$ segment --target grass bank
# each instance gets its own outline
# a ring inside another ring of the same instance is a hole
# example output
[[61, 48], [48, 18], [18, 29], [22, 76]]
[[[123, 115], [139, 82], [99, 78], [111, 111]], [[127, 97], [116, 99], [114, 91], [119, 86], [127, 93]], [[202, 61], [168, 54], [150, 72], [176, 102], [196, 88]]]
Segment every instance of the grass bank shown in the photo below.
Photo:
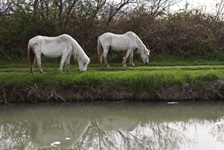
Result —
[[87, 72], [79, 72], [77, 65], [72, 64], [70, 73], [65, 72], [63, 73], [58, 72], [59, 62], [48, 62], [42, 66], [46, 74], [39, 74], [36, 67], [36, 71], [33, 75], [28, 72], [27, 62], [23, 61], [19, 63], [12, 62], [10, 63], [4, 62], [0, 64], [0, 100], [5, 103], [23, 101], [65, 101], [65, 102], [81, 100], [152, 100], [168, 100], [173, 99], [177, 100], [184, 99], [223, 99], [224, 91], [224, 64], [220, 61], [209, 61], [193, 60], [170, 62], [172, 61], [160, 61], [162, 62], [152, 61], [149, 66], [142, 66], [141, 62], [136, 61], [136, 67], [122, 67], [120, 63], [111, 63], [111, 67], [107, 68], [103, 67], [98, 67], [97, 63], [93, 60], [89, 66]]

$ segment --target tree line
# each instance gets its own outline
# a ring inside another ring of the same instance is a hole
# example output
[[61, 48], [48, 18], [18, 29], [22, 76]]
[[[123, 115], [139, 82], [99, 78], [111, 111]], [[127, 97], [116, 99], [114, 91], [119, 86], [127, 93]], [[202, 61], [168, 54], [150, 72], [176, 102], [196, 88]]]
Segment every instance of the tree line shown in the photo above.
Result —
[[219, 1], [215, 6], [216, 11], [212, 13], [206, 13], [201, 10], [196, 8], [190, 10], [188, 2], [185, 7], [176, 12], [172, 11], [171, 7], [182, 0], [122, 0], [118, 1], [106, 0], [23, 0], [0, 0], [0, 59], [12, 61], [13, 57], [22, 58], [26, 57], [27, 53], [27, 44], [29, 39], [37, 35], [54, 36], [65, 33], [69, 34], [76, 39], [88, 55], [96, 55], [96, 43], [98, 36], [105, 32], [123, 33], [131, 30], [137, 34], [151, 51], [152, 55], [162, 54], [163, 55], [173, 55], [185, 57], [197, 56], [222, 60], [224, 59], [224, 30], [223, 15], [224, 1]]

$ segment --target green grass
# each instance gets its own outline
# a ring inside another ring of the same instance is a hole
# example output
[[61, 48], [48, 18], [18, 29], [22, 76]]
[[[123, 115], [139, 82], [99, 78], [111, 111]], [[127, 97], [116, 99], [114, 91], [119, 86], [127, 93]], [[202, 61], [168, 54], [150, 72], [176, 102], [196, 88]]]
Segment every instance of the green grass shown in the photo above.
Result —
[[44, 86], [56, 86], [65, 88], [78, 87], [98, 86], [98, 85], [115, 87], [119, 86], [123, 86], [127, 87], [131, 90], [146, 90], [154, 91], [157, 87], [162, 86], [170, 86], [176, 84], [182, 86], [188, 83], [198, 84], [198, 83], [206, 81], [210, 81], [224, 78], [224, 66], [171, 66], [155, 67], [151, 66], [145, 67], [114, 67], [106, 68], [92, 67], [90, 66], [87, 72], [79, 72], [77, 68], [72, 68], [72, 71], [68, 73], [66, 72], [62, 73], [58, 72], [58, 68], [45, 67], [46, 74], [40, 74], [36, 71], [33, 75], [29, 73], [27, 68], [6, 68], [0, 69], [0, 84], [10, 86], [25, 86], [37, 84], [40, 84]]
[[155, 60], [153, 58], [148, 66], [141, 65], [143, 64], [138, 58], [135, 63], [137, 65], [134, 67], [123, 67], [120, 63], [116, 63], [110, 62], [111, 67], [98, 67], [97, 60], [93, 60], [88, 67], [88, 72], [79, 72], [78, 68], [77, 63], [72, 62], [71, 67], [71, 72], [67, 73], [66, 71], [62, 73], [58, 72], [59, 60], [48, 60], [43, 62], [43, 68], [46, 73], [44, 74], [39, 74], [38, 71], [37, 66], [35, 66], [35, 73], [30, 75], [29, 71], [27, 61], [15, 62], [0, 62], [0, 85], [4, 85], [6, 87], [10, 87], [14, 86], [21, 87], [31, 86], [35, 84], [46, 86], [53, 86], [63, 88], [70, 88], [102, 86], [102, 87], [106, 86], [112, 89], [119, 87], [126, 87], [132, 91], [155, 91], [159, 86], [168, 87], [174, 85], [184, 86], [187, 84], [191, 84], [199, 88], [207, 81], [211, 81], [219, 79], [224, 79], [224, 63], [221, 61], [213, 61], [201, 60], [196, 63], [194, 59], [183, 60], [175, 59], [171, 57], [167, 57], [166, 59], [159, 58]]

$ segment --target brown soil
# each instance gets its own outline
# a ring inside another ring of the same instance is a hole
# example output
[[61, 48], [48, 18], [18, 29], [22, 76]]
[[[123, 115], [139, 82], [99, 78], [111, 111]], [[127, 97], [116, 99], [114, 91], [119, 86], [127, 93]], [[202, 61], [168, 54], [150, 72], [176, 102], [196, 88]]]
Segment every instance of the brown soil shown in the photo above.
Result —
[[0, 103], [23, 102], [38, 102], [43, 101], [48, 102], [52, 101], [55, 102], [59, 101], [64, 102], [81, 101], [86, 100], [95, 101], [102, 100], [100, 101], [115, 100], [113, 101], [122, 100], [197, 100], [220, 99], [224, 99], [224, 80], [216, 80], [218, 81], [204, 83], [200, 88], [191, 86], [192, 85], [188, 84], [184, 86], [175, 85], [168, 87], [160, 87], [154, 92], [150, 92], [149, 90], [141, 91], [142, 92], [131, 91], [125, 87], [121, 87], [113, 90], [109, 87], [103, 87], [97, 86], [93, 87], [83, 87], [79, 89], [77, 88], [67, 89], [63, 89], [59, 87], [49, 87], [51, 86], [43, 87], [44, 86], [34, 84], [33, 86], [25, 87], [17, 87], [7, 88], [3, 86], [0, 87]]

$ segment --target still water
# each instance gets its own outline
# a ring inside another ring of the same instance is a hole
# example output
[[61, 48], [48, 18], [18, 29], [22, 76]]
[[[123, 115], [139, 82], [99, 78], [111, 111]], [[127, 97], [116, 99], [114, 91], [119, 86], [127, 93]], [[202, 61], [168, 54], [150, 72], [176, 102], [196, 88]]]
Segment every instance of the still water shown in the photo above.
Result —
[[22, 104], [16, 104], [0, 106], [0, 150], [10, 150], [14, 149], [19, 150], [54, 149], [67, 149], [96, 150], [100, 149], [105, 150], [156, 150], [224, 150], [224, 103], [218, 102], [181, 102], [177, 103], [159, 102], [150, 103], [142, 102], [125, 102], [111, 103], [80, 103], [64, 104], [60, 103]]

